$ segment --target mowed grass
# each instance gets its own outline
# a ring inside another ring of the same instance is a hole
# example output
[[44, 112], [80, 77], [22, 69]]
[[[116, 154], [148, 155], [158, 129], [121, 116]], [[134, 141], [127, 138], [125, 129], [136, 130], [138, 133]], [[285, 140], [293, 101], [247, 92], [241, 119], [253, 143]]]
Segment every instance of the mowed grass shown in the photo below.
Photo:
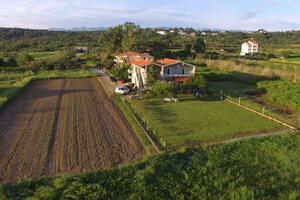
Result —
[[269, 132], [281, 129], [283, 128], [276, 123], [268, 120], [254, 113], [242, 109], [225, 101], [211, 101], [191, 100], [187, 100], [176, 103], [166, 103], [159, 99], [152, 99], [148, 100], [132, 100], [132, 104], [142, 117], [144, 121], [147, 121], [163, 145], [170, 149], [185, 146], [197, 145], [203, 143], [214, 143], [233, 138], [254, 134]]
[[29, 53], [29, 55], [31, 55], [34, 59], [39, 60], [56, 60], [60, 58], [62, 53], [61, 51], [50, 51], [48, 52], [39, 52]]

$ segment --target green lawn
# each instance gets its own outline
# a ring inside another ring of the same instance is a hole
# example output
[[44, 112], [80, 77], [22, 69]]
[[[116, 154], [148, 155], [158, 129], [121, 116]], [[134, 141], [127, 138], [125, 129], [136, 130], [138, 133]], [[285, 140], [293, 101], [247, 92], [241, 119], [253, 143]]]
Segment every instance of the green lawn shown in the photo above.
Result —
[[[297, 99], [299, 95], [299, 91], [298, 87], [289, 82], [277, 81], [264, 81], [256, 83], [260, 85], [260, 89], [264, 88], [268, 90], [266, 94], [262, 94], [258, 96], [252, 97], [247, 94], [249, 92], [253, 92], [258, 91], [257, 86], [243, 83], [235, 81], [217, 81], [209, 82], [209, 87], [217, 91], [222, 91], [227, 97], [236, 102], [239, 102], [239, 96], [241, 104], [262, 113], [263, 107], [265, 107], [265, 114], [266, 114], [291, 125], [298, 127], [300, 127], [299, 118], [300, 114], [297, 110], [299, 106], [297, 106]], [[289, 112], [285, 111], [289, 110]]]
[[283, 128], [276, 123], [267, 120], [255, 114], [223, 101], [211, 100], [202, 101], [190, 99], [181, 101], [178, 103], [165, 103], [160, 99], [151, 99], [149, 100], [132, 100], [132, 104], [137, 110], [143, 118], [144, 121], [147, 121], [163, 145], [165, 144], [168, 148], [172, 148], [180, 146], [185, 146], [196, 145], [200, 143], [213, 143], [232, 138], [259, 133], [277, 130]]
[[50, 51], [48, 52], [39, 52], [29, 53], [34, 59], [39, 60], [56, 60], [61, 57], [62, 52], [60, 51]]

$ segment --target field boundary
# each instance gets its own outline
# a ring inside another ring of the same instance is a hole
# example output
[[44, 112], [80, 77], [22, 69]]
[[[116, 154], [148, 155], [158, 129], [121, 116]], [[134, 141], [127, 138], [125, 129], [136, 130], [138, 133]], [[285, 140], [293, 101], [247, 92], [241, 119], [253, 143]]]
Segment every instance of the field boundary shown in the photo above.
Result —
[[135, 120], [143, 130], [143, 131], [147, 137], [150, 142], [157, 152], [161, 152], [162, 148], [160, 143], [159, 145], [159, 142], [155, 142], [151, 135], [143, 125], [139, 119], [138, 115], [137, 117], [136, 115], [128, 105], [128, 103], [127, 103], [122, 99], [124, 98], [120, 98], [123, 104], [128, 108], [132, 115]]
[[[156, 152], [160, 153], [162, 148], [161, 149], [161, 145], [156, 143], [152, 138], [148, 132], [142, 124], [138, 119], [137, 117], [132, 110], [123, 99], [124, 98], [120, 97], [121, 102], [126, 106], [133, 118], [141, 129], [142, 129], [147, 138], [150, 142], [155, 150], [156, 150]], [[97, 79], [101, 85], [105, 92], [108, 97], [112, 97], [112, 96], [106, 88], [103, 82], [100, 77], [97, 77]], [[119, 107], [118, 104], [117, 106]]]
[[293, 126], [279, 120], [269, 116], [261, 113], [245, 106], [240, 104], [228, 99], [227, 97], [225, 100], [226, 101], [232, 104], [240, 107], [244, 109], [259, 115], [267, 119], [278, 123], [293, 130], [293, 131], [297, 131], [297, 128]]

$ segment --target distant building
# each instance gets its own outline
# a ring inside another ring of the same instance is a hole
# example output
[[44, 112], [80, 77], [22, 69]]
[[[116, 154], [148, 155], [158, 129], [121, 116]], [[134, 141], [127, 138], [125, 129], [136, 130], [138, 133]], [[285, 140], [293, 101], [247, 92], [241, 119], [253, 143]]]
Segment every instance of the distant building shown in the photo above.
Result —
[[161, 35], [166, 35], [167, 32], [163, 30], [160, 30], [156, 32]]
[[256, 32], [262, 34], [267, 33], [267, 30], [263, 29], [260, 29]]
[[248, 54], [252, 54], [260, 52], [259, 51], [259, 46], [257, 42], [253, 40], [250, 40], [242, 44], [241, 52], [240, 55], [244, 56]]
[[88, 47], [74, 47], [70, 48], [70, 50], [75, 52], [76, 53], [87, 53], [88, 51]]
[[157, 68], [157, 75], [158, 79], [163, 80], [173, 80], [178, 82], [182, 82], [188, 78], [188, 77], [196, 75], [195, 74], [195, 66], [190, 64], [185, 63], [178, 60], [171, 59], [167, 58], [163, 58], [165, 59], [158, 60], [155, 62], [153, 62], [149, 60], [136, 60], [132, 62], [131, 63], [130, 73], [130, 77], [132, 81], [136, 86], [138, 88], [144, 88], [147, 84], [147, 76], [148, 68], [151, 64], [152, 65]]

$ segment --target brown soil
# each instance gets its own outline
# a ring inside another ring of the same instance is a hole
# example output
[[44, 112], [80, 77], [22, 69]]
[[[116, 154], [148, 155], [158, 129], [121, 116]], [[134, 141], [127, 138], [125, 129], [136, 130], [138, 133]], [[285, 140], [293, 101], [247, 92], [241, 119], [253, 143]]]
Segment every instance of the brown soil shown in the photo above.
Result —
[[95, 77], [91, 79], [70, 79], [60, 80], [38, 81], [31, 84], [15, 99], [6, 106], [0, 113], [0, 183], [9, 183], [28, 178], [38, 177], [43, 175], [48, 176], [63, 174], [73, 174], [85, 171], [91, 171], [115, 167], [122, 163], [126, 163], [141, 159], [144, 153], [142, 145], [133, 132], [130, 126], [124, 116], [105, 94], [102, 87]]

